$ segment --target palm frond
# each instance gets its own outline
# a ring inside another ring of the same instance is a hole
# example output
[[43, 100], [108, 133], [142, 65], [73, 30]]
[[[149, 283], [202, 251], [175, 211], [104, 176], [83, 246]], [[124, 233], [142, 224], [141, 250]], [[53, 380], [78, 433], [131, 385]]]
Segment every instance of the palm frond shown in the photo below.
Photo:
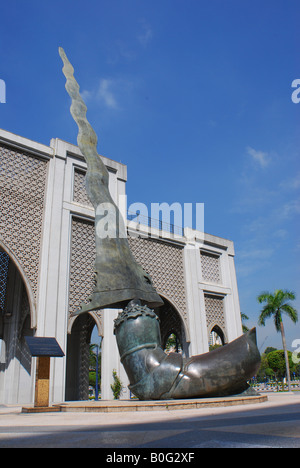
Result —
[[293, 291], [283, 290], [282, 293], [283, 291], [284, 298], [290, 300], [294, 300], [296, 299], [296, 295]]
[[298, 319], [298, 313], [296, 309], [289, 304], [284, 304], [281, 308], [289, 317], [294, 323], [297, 323]]
[[264, 326], [267, 318], [273, 316], [275, 325], [277, 331], [281, 331], [281, 323], [282, 319], [281, 314], [283, 312], [287, 314], [295, 324], [298, 320], [298, 313], [287, 301], [296, 299], [295, 293], [291, 291], [276, 289], [273, 295], [268, 292], [263, 292], [257, 297], [258, 303], [266, 303], [262, 310], [258, 320], [258, 324]]
[[268, 304], [266, 304], [263, 308], [259, 317], [258, 324], [264, 326], [265, 326], [265, 320], [273, 315], [274, 311], [274, 309], [272, 305]]
[[269, 292], [265, 291], [266, 292], [262, 292], [257, 298], [257, 299], [259, 303], [268, 302], [272, 296]]

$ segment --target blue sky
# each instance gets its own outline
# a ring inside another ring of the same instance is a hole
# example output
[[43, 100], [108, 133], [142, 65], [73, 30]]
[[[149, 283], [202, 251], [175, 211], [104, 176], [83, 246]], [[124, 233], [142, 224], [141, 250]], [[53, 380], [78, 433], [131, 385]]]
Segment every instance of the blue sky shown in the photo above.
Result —
[[[88, 0], [84, 1], [72, 0], [10, 0], [1, 6], [0, 55], [0, 78], [6, 81], [6, 104], [0, 104], [0, 127], [47, 145], [54, 136], [76, 144], [77, 128], [69, 112], [70, 103], [64, 87], [65, 82], [58, 47], [62, 45], [75, 68], [75, 73], [88, 107], [88, 118], [98, 134], [99, 153], [128, 165], [128, 203], [141, 202], [148, 204], [155, 202], [205, 203], [205, 231], [235, 241], [236, 267], [242, 311], [250, 317], [248, 326], [256, 326], [260, 308], [255, 299], [261, 291], [285, 288], [294, 290], [298, 297], [295, 305], [300, 312], [299, 261], [300, 166], [299, 126], [300, 105], [292, 102], [292, 80], [300, 79], [298, 26], [300, 10], [299, 0]], [[258, 328], [259, 343], [264, 350], [266, 346], [282, 346], [271, 320], [265, 328]], [[300, 324], [295, 325], [285, 321], [289, 349], [293, 340], [300, 337]]]

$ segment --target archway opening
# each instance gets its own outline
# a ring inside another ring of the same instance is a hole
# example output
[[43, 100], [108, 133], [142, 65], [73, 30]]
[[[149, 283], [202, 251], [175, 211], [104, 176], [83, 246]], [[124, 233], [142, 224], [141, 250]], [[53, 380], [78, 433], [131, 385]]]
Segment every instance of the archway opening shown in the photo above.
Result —
[[167, 352], [180, 352], [186, 356], [188, 355], [188, 344], [186, 340], [185, 328], [181, 317], [179, 313], [171, 303], [163, 297], [164, 305], [155, 311], [159, 318], [160, 322], [160, 327], [162, 344], [162, 348]]
[[90, 344], [90, 349], [89, 372], [89, 399], [94, 399], [96, 400], [101, 398], [101, 374], [102, 352], [102, 345], [103, 337], [99, 335], [98, 327], [99, 326], [95, 325], [92, 332]]
[[170, 353], [174, 352], [178, 353], [182, 353], [182, 346], [180, 340], [180, 339], [175, 332], [172, 332], [167, 339], [166, 344], [164, 349], [166, 353]]
[[95, 367], [94, 357], [95, 355], [95, 348], [91, 346], [93, 343], [92, 335], [94, 336], [93, 331], [96, 325], [94, 318], [88, 313], [84, 313], [77, 317], [73, 324], [71, 332], [68, 336], [67, 341], [66, 382], [66, 386], [65, 397], [66, 401], [88, 400], [90, 396], [93, 396], [95, 392], [91, 388], [90, 372], [92, 372]]
[[33, 336], [34, 331], [31, 327], [31, 312], [26, 288], [20, 272], [17, 266], [4, 249], [0, 248], [0, 401], [4, 403], [27, 403], [31, 401], [31, 385], [32, 359], [25, 340], [25, 336]]
[[225, 339], [224, 334], [221, 328], [217, 325], [215, 325], [212, 329], [209, 336], [209, 350], [211, 351], [217, 348], [225, 345]]

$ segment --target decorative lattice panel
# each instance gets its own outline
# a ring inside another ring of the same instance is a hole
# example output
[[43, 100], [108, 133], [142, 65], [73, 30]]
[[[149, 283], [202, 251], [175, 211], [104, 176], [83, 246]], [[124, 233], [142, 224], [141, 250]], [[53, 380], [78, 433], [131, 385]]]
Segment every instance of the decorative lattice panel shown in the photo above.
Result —
[[81, 219], [73, 218], [72, 223], [72, 235], [71, 250], [70, 273], [69, 298], [69, 312], [72, 313], [76, 311], [82, 302], [86, 302], [89, 295], [92, 293], [94, 285], [94, 266], [96, 255], [95, 244], [94, 223], [86, 221]]
[[202, 274], [203, 280], [206, 281], [217, 283], [221, 283], [220, 266], [220, 261], [219, 256], [213, 255], [209, 253], [201, 251], [200, 254], [201, 258]]
[[[184, 318], [186, 318], [186, 301], [184, 279], [183, 252], [182, 248], [168, 244], [147, 239], [128, 237], [129, 244], [135, 258], [152, 277], [155, 287], [163, 294], [170, 298]], [[94, 234], [94, 224], [81, 219], [74, 218], [72, 222], [72, 239], [70, 273], [69, 308], [69, 312], [73, 314], [83, 301], [84, 303], [93, 290], [94, 282], [95, 243]]]
[[15, 151], [6, 147], [0, 147], [0, 195], [1, 199], [0, 208], [0, 238], [6, 246], [12, 250], [16, 255], [31, 285], [32, 291], [35, 297], [37, 297], [38, 282], [42, 229], [47, 169], [47, 161], [39, 159], [26, 152]]
[[22, 295], [20, 311], [19, 326], [19, 336], [21, 336], [23, 329], [23, 327], [27, 317], [30, 316], [30, 307], [29, 305], [27, 293], [23, 282], [22, 289]]
[[139, 238], [129, 237], [128, 241], [133, 254], [138, 262], [152, 278], [154, 285], [161, 294], [167, 296], [176, 305], [178, 310], [185, 319], [187, 317], [184, 273], [183, 254], [183, 249], [179, 246], [146, 238]]
[[9, 265], [9, 257], [4, 251], [0, 249], [0, 312], [4, 310], [6, 294], [7, 286], [8, 269]]
[[217, 325], [225, 332], [226, 328], [225, 327], [224, 302], [224, 298], [223, 297], [207, 294], [203, 297], [205, 298], [205, 306], [206, 316], [208, 331], [210, 333], [213, 326]]
[[75, 169], [74, 174], [74, 178], [73, 197], [73, 201], [82, 205], [92, 207], [92, 205], [87, 195], [85, 184], [85, 173], [82, 171]]

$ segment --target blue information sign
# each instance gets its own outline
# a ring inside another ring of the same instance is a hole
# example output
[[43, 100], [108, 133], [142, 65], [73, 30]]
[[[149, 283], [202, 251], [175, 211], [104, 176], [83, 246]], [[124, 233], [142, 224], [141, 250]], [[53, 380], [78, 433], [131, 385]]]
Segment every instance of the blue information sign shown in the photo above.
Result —
[[30, 352], [33, 357], [45, 356], [50, 357], [63, 357], [64, 353], [57, 342], [55, 338], [47, 337], [34, 337], [26, 336], [25, 339], [28, 346]]

